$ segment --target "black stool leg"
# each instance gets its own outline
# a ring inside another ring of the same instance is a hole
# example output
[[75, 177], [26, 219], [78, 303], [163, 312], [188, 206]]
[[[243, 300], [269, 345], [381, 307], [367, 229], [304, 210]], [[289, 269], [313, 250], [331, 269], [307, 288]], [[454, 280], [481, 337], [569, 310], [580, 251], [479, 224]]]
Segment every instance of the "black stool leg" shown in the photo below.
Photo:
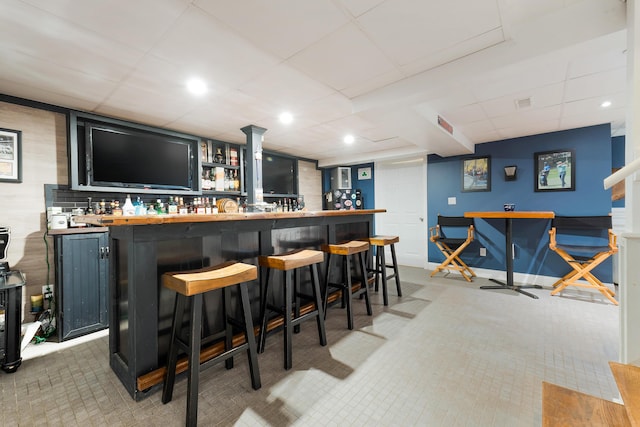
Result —
[[292, 297], [293, 299], [292, 290], [292, 271], [290, 270], [284, 272], [284, 296], [285, 300], [284, 315], [284, 367], [285, 370], [291, 369], [292, 365]]
[[325, 285], [323, 302], [323, 306], [324, 316], [326, 320], [326, 315], [327, 311], [328, 303], [329, 288], [331, 267], [332, 255], [333, 254], [329, 253], [328, 256], [326, 272], [325, 281]]
[[179, 338], [182, 324], [182, 317], [184, 313], [185, 299], [187, 298], [180, 294], [176, 294], [174, 305], [174, 310], [167, 364], [167, 372], [163, 386], [162, 403], [165, 404], [171, 401], [175, 380], [175, 373], [177, 362], [178, 346], [177, 342]]
[[375, 291], [378, 292], [379, 290], [380, 264], [381, 266], [380, 253], [380, 248], [376, 246], [375, 249], [376, 254], [375, 257]]
[[268, 311], [267, 306], [267, 300], [269, 285], [269, 278], [271, 270], [272, 269], [266, 268], [265, 281], [262, 287], [263, 290], [261, 302], [261, 315], [260, 313], [261, 324], [258, 345], [258, 352], [263, 353], [265, 348], [267, 329], [267, 315]]
[[188, 363], [188, 388], [187, 405], [186, 424], [189, 426], [197, 426], [198, 397], [200, 362], [200, 345], [201, 339], [200, 332], [202, 317], [202, 294], [197, 294], [191, 297], [190, 329]]
[[[353, 329], [353, 324], [352, 301], [352, 290], [351, 267], [351, 263], [350, 256], [346, 255], [344, 257], [346, 261], [346, 266], [344, 272], [345, 288], [343, 288], [343, 305], [345, 300], [345, 293], [346, 295], [346, 299], [348, 327], [349, 331]], [[367, 300], [368, 302], [368, 295]]]
[[[366, 267], [364, 257], [364, 252], [360, 252], [359, 254], [360, 265], [362, 276], [362, 287], [364, 288], [365, 300], [367, 311], [367, 313], [370, 317], [372, 314], [372, 310], [370, 302], [369, 291], [366, 279], [367, 275], [366, 271]], [[349, 286], [349, 292], [351, 289]], [[351, 294], [351, 292], [348, 293]]]
[[377, 248], [380, 254], [379, 262], [378, 266], [381, 270], [382, 282], [383, 298], [383, 302], [384, 306], [388, 306], [388, 290], [387, 286], [386, 263], [386, 258], [384, 246], [382, 246]]
[[[233, 326], [229, 319], [230, 314], [231, 310], [231, 300], [230, 287], [228, 286], [223, 288], [223, 320], [225, 323], [225, 351], [230, 351], [233, 347]], [[225, 365], [226, 369], [232, 369], [234, 365], [233, 357], [231, 356], [225, 360]]]
[[394, 244], [391, 244], [391, 251], [393, 266], [394, 273], [395, 277], [397, 292], [398, 296], [400, 297], [402, 296], [400, 279], [399, 274], [399, 270], [396, 255]]
[[260, 374], [259, 370], [257, 354], [257, 349], [253, 327], [247, 283], [243, 281], [240, 285], [240, 295], [245, 327], [245, 339], [247, 343], [247, 352], [252, 385], [253, 390], [258, 390], [261, 386]]
[[[294, 319], [300, 318], [300, 306], [301, 302], [300, 293], [299, 287], [301, 282], [300, 268], [296, 268], [294, 271], [294, 281], [293, 294], [295, 301], [294, 308], [293, 306], [294, 312]], [[300, 332], [301, 328], [300, 324], [298, 322], [294, 327], [293, 333], [297, 334]]]
[[327, 343], [326, 338], [326, 334], [324, 320], [324, 314], [323, 307], [320, 290], [318, 273], [316, 264], [311, 264], [310, 268], [312, 280], [313, 295], [318, 313], [316, 317], [317, 327], [318, 329], [320, 344], [325, 347]]

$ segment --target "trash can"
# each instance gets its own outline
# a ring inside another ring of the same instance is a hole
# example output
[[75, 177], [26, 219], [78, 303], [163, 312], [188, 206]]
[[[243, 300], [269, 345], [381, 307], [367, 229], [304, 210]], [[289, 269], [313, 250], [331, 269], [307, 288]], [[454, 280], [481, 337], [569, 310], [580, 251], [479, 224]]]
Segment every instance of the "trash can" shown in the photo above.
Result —
[[0, 314], [0, 333], [0, 366], [6, 373], [12, 373], [16, 371], [20, 365], [22, 360], [21, 355], [21, 329], [22, 297], [22, 288], [25, 284], [24, 277], [20, 271], [8, 271], [0, 274]]

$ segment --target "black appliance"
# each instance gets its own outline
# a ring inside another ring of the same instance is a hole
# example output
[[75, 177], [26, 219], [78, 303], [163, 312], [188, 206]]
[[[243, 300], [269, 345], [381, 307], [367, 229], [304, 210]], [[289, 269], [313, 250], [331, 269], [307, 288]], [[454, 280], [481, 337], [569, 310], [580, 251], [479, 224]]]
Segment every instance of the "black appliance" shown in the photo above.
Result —
[[7, 227], [0, 227], [0, 314], [0, 348], [0, 366], [5, 372], [10, 373], [15, 372], [20, 365], [22, 360], [20, 355], [21, 335], [22, 286], [25, 285], [24, 277], [20, 271], [11, 271], [8, 262], [3, 261], [6, 257], [10, 239], [10, 229]]

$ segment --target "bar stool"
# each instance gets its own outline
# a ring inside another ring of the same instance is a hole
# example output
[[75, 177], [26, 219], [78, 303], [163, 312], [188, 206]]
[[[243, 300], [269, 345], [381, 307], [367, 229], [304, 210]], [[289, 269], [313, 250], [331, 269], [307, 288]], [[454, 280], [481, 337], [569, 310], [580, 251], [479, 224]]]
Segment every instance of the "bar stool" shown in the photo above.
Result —
[[[247, 350], [252, 386], [257, 391], [261, 386], [255, 339], [249, 301], [247, 282], [257, 279], [257, 267], [233, 261], [207, 268], [180, 272], [164, 273], [161, 278], [163, 286], [177, 292], [174, 308], [166, 375], [163, 389], [162, 402], [166, 404], [171, 401], [175, 378], [178, 349], [186, 351], [188, 359], [188, 380], [186, 424], [193, 427], [197, 424], [199, 371], [224, 360], [228, 370], [233, 366], [233, 356], [240, 351]], [[216, 336], [201, 338], [203, 296], [206, 292], [223, 289], [223, 312], [226, 326], [225, 333], [225, 351], [200, 365], [200, 346]], [[228, 316], [230, 305], [230, 286], [239, 285], [240, 302], [243, 314], [243, 322], [237, 322]], [[233, 323], [242, 323], [244, 327], [245, 342], [232, 349]], [[190, 302], [189, 331], [188, 342], [181, 337], [182, 322], [186, 302]]]
[[[327, 342], [324, 321], [324, 312], [318, 277], [317, 264], [324, 262], [324, 253], [319, 251], [306, 249], [294, 251], [279, 255], [261, 256], [258, 259], [260, 266], [266, 268], [265, 280], [261, 305], [261, 323], [258, 350], [261, 354], [264, 350], [267, 331], [268, 310], [279, 312], [283, 316], [284, 330], [284, 370], [292, 369], [292, 328], [299, 328], [299, 324], [309, 319], [316, 318], [320, 344], [324, 347]], [[269, 285], [269, 277], [271, 270], [278, 270], [283, 272], [284, 291], [284, 307], [267, 305], [267, 300]], [[300, 269], [309, 265], [312, 281], [312, 287], [313, 297], [299, 293]], [[301, 297], [313, 301], [316, 308], [301, 315], [300, 310]], [[291, 303], [295, 297], [295, 304]], [[294, 283], [292, 289], [292, 278]]]
[[[342, 289], [342, 307], [347, 307], [347, 313], [348, 329], [353, 330], [353, 324], [352, 301], [354, 295], [360, 295], [364, 294], [366, 305], [367, 313], [370, 317], [372, 313], [368, 289], [366, 268], [364, 256], [365, 252], [369, 249], [369, 243], [361, 241], [351, 241], [341, 244], [325, 244], [321, 246], [322, 251], [329, 254], [327, 262], [327, 268], [324, 300], [325, 316], [329, 293], [330, 288]], [[351, 257], [357, 254], [359, 257], [359, 262], [361, 274], [361, 288], [353, 294], [352, 287], [351, 264]], [[330, 276], [332, 265], [331, 261], [333, 255], [343, 256], [342, 263], [342, 283], [334, 283], [330, 282]]]
[[[399, 242], [399, 236], [383, 236], [377, 235], [362, 240], [368, 242], [370, 246], [376, 246], [375, 264], [373, 268], [370, 268], [366, 271], [375, 273], [375, 291], [377, 292], [379, 288], [379, 277], [382, 276], [383, 300], [384, 306], [388, 306], [387, 280], [395, 278], [396, 283], [397, 295], [402, 298], [401, 286], [395, 248], [394, 244]], [[385, 248], [388, 244], [390, 246], [392, 259], [392, 264], [386, 265]], [[388, 267], [393, 269], [393, 274], [389, 275], [385, 274]]]

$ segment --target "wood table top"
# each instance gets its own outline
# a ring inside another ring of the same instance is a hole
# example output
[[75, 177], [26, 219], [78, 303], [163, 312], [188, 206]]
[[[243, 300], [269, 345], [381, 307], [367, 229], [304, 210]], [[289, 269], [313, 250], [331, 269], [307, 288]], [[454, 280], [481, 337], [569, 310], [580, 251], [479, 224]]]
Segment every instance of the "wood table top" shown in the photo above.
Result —
[[302, 218], [323, 217], [332, 217], [366, 215], [386, 212], [386, 209], [366, 209], [364, 210], [334, 210], [312, 211], [280, 212], [223, 213], [207, 215], [195, 214], [180, 215], [178, 214], [168, 214], [135, 216], [89, 215], [76, 216], [76, 221], [88, 224], [105, 227], [114, 226], [171, 224], [180, 223], [218, 222], [225, 221], [240, 221], [249, 220]]
[[551, 211], [478, 211], [476, 212], [465, 212], [463, 217], [472, 218], [499, 218], [503, 219], [512, 218], [525, 218], [534, 219], [538, 218], [545, 219], [550, 219], [555, 217], [555, 213]]

